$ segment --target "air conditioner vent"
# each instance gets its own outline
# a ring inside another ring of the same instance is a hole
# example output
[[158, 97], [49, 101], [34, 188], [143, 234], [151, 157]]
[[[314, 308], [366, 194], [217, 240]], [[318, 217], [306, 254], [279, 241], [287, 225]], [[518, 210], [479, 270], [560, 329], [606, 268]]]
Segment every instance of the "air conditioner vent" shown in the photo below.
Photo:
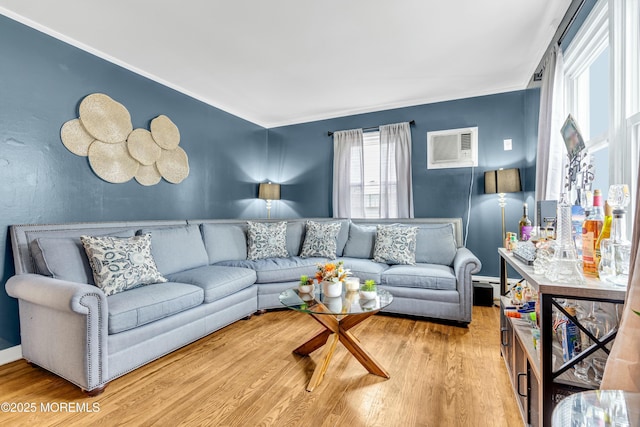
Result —
[[474, 127], [430, 132], [427, 133], [427, 165], [428, 169], [466, 167], [477, 166], [478, 128]]
[[471, 133], [462, 133], [460, 137], [461, 141], [460, 144], [461, 150], [465, 151], [466, 150], [471, 150]]

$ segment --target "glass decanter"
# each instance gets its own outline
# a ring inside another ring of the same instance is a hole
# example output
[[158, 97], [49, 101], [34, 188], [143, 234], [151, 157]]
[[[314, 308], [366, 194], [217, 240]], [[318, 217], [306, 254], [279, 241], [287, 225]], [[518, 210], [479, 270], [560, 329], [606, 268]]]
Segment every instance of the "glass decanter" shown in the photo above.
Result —
[[572, 234], [572, 206], [569, 202], [566, 193], [563, 193], [557, 207], [557, 235], [555, 243], [553, 256], [549, 263], [549, 267], [546, 273], [547, 278], [558, 283], [581, 284], [585, 283], [584, 278], [580, 269], [580, 262], [578, 258], [575, 243]]
[[613, 218], [611, 228], [610, 239], [602, 239], [600, 247], [601, 257], [598, 267], [598, 272], [600, 280], [614, 285], [626, 287], [628, 280], [631, 250], [631, 244], [627, 237], [626, 229], [625, 208], [629, 203], [630, 199], [628, 185], [611, 185], [609, 189], [608, 198], [608, 202], [613, 210]]

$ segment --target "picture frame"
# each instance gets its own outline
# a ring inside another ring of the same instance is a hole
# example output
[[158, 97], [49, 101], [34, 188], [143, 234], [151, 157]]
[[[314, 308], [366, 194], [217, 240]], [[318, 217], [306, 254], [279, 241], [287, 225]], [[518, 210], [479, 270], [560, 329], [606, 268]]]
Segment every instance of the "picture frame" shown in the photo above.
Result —
[[580, 152], [586, 148], [584, 141], [573, 115], [569, 114], [561, 129], [561, 133], [570, 159], [574, 159]]

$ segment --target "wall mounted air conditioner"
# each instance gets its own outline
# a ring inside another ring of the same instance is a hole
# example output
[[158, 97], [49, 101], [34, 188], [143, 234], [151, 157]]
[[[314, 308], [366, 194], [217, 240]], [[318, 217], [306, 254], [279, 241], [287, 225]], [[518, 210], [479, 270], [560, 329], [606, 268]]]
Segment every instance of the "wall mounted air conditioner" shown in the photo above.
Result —
[[470, 128], [465, 128], [437, 131], [427, 133], [427, 165], [428, 169], [454, 168], [463, 167], [472, 167], [478, 165], [478, 127], [472, 127]]

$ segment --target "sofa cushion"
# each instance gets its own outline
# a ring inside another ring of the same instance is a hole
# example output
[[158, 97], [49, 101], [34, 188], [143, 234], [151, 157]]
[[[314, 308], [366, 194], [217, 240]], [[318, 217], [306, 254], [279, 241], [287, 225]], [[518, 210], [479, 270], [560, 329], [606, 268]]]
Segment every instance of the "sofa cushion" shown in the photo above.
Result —
[[232, 261], [225, 261], [215, 264], [222, 266], [241, 267], [254, 270], [257, 276], [257, 283], [274, 283], [290, 281], [298, 281], [301, 275], [313, 276], [317, 268], [317, 264], [326, 262], [327, 258], [312, 258], [290, 257], [288, 258], [270, 258], [258, 260]]
[[351, 270], [351, 276], [358, 277], [362, 283], [366, 280], [374, 280], [376, 283], [380, 283], [382, 273], [390, 267], [385, 263], [378, 263], [369, 259], [343, 257], [338, 259], [344, 262], [344, 268]]
[[151, 234], [152, 253], [156, 262], [158, 269], [163, 275], [207, 265], [209, 259], [198, 225], [185, 225], [187, 226], [152, 228], [146, 228], [139, 231], [138, 234]]
[[256, 273], [252, 270], [244, 268], [231, 267], [211, 265], [172, 274], [168, 276], [169, 280], [182, 283], [187, 283], [202, 288], [204, 292], [204, 303], [210, 303], [216, 301], [239, 291], [253, 285], [256, 280]]
[[[79, 237], [44, 237], [33, 240], [30, 244], [30, 249], [32, 257], [35, 263], [36, 270], [39, 274], [63, 280], [80, 283], [95, 284], [93, 277], [93, 273], [87, 255]], [[134, 230], [105, 234], [114, 237], [132, 237], [134, 234]]]
[[337, 256], [343, 256], [344, 248], [348, 239], [349, 230], [351, 221], [347, 219], [338, 220], [341, 224], [341, 228], [337, 238]]
[[256, 260], [268, 258], [288, 257], [288, 253], [286, 245], [286, 233], [287, 225], [286, 221], [274, 223], [263, 223], [248, 221], [247, 244], [247, 259], [252, 260]]
[[304, 237], [305, 233], [305, 223], [301, 221], [287, 221], [286, 242], [286, 246], [289, 256], [298, 256], [301, 251]]
[[108, 297], [108, 334], [114, 334], [134, 328], [158, 320], [199, 305], [203, 303], [204, 293], [202, 288], [188, 284], [168, 282], [169, 283], [161, 283], [129, 290]]
[[108, 296], [139, 286], [155, 283], [167, 282], [158, 271], [151, 252], [151, 239], [149, 235], [143, 235], [126, 238], [121, 238], [105, 236], [81, 236], [80, 239], [84, 247], [92, 269], [95, 284]]
[[456, 278], [453, 269], [447, 266], [434, 264], [418, 264], [414, 265], [395, 265], [390, 267], [382, 273], [380, 284], [390, 286], [445, 290], [456, 290]]
[[376, 235], [373, 259], [377, 262], [383, 262], [389, 264], [415, 264], [416, 239], [417, 231], [417, 227], [412, 227], [400, 225], [377, 225], [376, 230]]
[[230, 224], [202, 224], [201, 229], [205, 246], [208, 256], [209, 264], [214, 264], [220, 261], [231, 260], [243, 260], [247, 258], [247, 249], [246, 226]]
[[349, 235], [344, 249], [343, 256], [346, 257], [372, 259], [374, 250], [376, 233], [376, 226], [365, 226], [352, 223], [349, 228]]
[[418, 226], [418, 232], [416, 238], [416, 263], [422, 263], [439, 264], [448, 266], [452, 264], [457, 252], [457, 248], [454, 231], [453, 224], [423, 224]]
[[303, 247], [299, 255], [304, 258], [315, 257], [322, 257], [332, 259], [336, 259], [337, 241], [337, 237], [341, 228], [341, 222], [317, 222], [309, 220], [306, 224], [306, 230]]

